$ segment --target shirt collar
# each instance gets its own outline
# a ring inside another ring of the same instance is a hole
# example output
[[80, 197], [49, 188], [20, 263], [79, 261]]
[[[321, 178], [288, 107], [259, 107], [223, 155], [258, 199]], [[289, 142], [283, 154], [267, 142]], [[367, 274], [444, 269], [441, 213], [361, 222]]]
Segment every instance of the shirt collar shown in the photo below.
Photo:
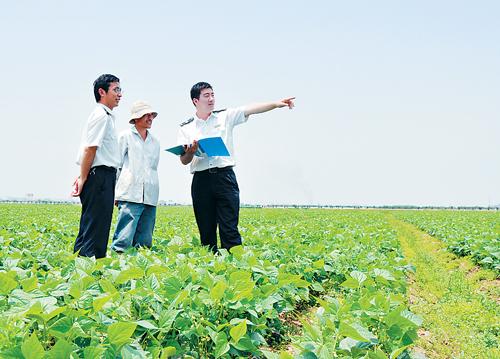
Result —
[[114, 118], [114, 114], [113, 114], [112, 110], [105, 105], [101, 103], [98, 103], [98, 105], [100, 105], [106, 112], [106, 113]]
[[[136, 125], [132, 125], [131, 127], [131, 131], [139, 136], [140, 136], [140, 135], [136, 127], [134, 126]], [[147, 135], [146, 139], [148, 139], [150, 136], [149, 131], [150, 133], [149, 129], [146, 129], [147, 133]], [[142, 140], [142, 137], [141, 138]]]
[[209, 120], [213, 117], [216, 117], [216, 114], [213, 112], [211, 112], [211, 113], [207, 119], [208, 120], [204, 120], [198, 117], [196, 113], [196, 111], [193, 117], [196, 121], [198, 121], [205, 122]]

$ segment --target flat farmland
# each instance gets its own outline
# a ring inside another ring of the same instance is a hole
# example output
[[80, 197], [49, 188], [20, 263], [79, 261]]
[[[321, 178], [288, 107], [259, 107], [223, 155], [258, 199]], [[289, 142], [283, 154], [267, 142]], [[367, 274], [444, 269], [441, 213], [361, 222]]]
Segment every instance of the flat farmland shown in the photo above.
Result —
[[[0, 357], [12, 358], [227, 358], [240, 357], [273, 358], [327, 358], [494, 357], [499, 355], [498, 254], [500, 213], [494, 212], [340, 210], [302, 209], [241, 209], [240, 229], [245, 245], [215, 256], [201, 247], [191, 207], [159, 207], [152, 249], [128, 250], [121, 256], [108, 251], [108, 258], [97, 260], [75, 256], [72, 251], [79, 224], [80, 207], [76, 205], [40, 205], [0, 204]], [[462, 233], [471, 251], [458, 251], [445, 236], [446, 227], [456, 240]], [[468, 325], [470, 334], [454, 336], [452, 326]], [[435, 312], [450, 310], [449, 318], [435, 318]], [[434, 270], [425, 275], [433, 265], [444, 270], [441, 274]], [[483, 318], [472, 326], [470, 316]], [[446, 257], [429, 257], [437, 253]]]

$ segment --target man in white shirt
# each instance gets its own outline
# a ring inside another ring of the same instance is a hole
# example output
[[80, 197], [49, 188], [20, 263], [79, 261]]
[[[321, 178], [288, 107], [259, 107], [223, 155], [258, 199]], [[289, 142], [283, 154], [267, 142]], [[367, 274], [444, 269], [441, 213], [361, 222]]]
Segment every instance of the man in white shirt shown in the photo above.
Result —
[[[241, 245], [241, 237], [238, 230], [239, 212], [239, 187], [232, 167], [235, 166], [233, 139], [233, 127], [247, 121], [250, 115], [266, 112], [278, 108], [285, 107], [294, 108], [293, 97], [278, 101], [245, 106], [238, 108], [218, 111], [214, 111], [215, 102], [214, 93], [211, 85], [205, 82], [200, 82], [191, 87], [191, 99], [196, 109], [195, 116], [184, 122], [179, 130], [177, 144], [184, 145], [184, 152], [179, 158], [184, 165], [191, 163], [191, 171], [194, 175], [191, 188], [194, 212], [199, 230], [202, 245], [208, 246], [215, 254], [218, 250], [216, 232], [218, 227], [222, 248], [229, 250], [234, 246]], [[228, 157], [210, 157], [205, 154], [201, 157], [195, 156], [198, 146], [198, 139], [218, 136], [222, 138], [230, 154]]]
[[159, 183], [157, 170], [159, 160], [160, 146], [159, 142], [149, 131], [152, 125], [153, 119], [157, 116], [157, 112], [153, 110], [149, 104], [143, 101], [137, 101], [132, 105], [130, 122], [131, 128], [121, 133], [119, 137], [119, 142], [121, 157], [120, 167], [115, 197], [119, 211], [116, 228], [111, 247], [114, 251], [121, 253], [131, 246], [138, 247], [142, 246], [151, 247], [156, 215], [156, 209], [159, 193]]
[[79, 196], [82, 204], [82, 209], [79, 232], [74, 245], [74, 253], [78, 252], [80, 256], [103, 258], [106, 254], [113, 209], [116, 172], [120, 162], [118, 143], [115, 128], [115, 120], [112, 110], [118, 105], [122, 95], [119, 80], [115, 75], [105, 74], [94, 80], [94, 95], [97, 103], [96, 107], [89, 117], [83, 131], [77, 162], [80, 167], [80, 175], [75, 181], [72, 196]]

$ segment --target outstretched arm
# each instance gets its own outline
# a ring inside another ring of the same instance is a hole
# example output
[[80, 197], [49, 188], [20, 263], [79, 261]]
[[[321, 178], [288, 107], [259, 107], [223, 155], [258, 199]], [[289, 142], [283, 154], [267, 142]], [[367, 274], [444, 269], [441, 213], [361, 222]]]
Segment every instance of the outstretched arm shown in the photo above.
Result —
[[281, 108], [287, 106], [291, 109], [294, 107], [294, 101], [295, 97], [289, 97], [291, 98], [286, 98], [279, 101], [249, 105], [245, 106], [245, 112], [244, 112], [246, 117], [255, 114], [266, 112], [277, 108]]

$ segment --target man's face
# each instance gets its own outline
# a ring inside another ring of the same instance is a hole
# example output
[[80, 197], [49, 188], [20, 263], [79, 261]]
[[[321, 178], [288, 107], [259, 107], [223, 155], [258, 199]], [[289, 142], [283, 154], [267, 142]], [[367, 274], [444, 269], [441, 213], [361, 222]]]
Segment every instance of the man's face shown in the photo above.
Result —
[[137, 129], [147, 129], [151, 128], [153, 120], [155, 117], [153, 113], [143, 115], [141, 118], [135, 120], [135, 125]]
[[203, 89], [201, 91], [199, 99], [194, 99], [193, 101], [197, 109], [198, 110], [202, 112], [209, 112], [213, 111], [215, 104], [215, 100], [214, 93], [212, 89]]
[[117, 106], [118, 106], [120, 100], [122, 96], [121, 90], [119, 82], [115, 82], [111, 83], [107, 92], [104, 91], [104, 89], [100, 88], [99, 91], [101, 98], [100, 102], [105, 105], [109, 108], [112, 109]]

